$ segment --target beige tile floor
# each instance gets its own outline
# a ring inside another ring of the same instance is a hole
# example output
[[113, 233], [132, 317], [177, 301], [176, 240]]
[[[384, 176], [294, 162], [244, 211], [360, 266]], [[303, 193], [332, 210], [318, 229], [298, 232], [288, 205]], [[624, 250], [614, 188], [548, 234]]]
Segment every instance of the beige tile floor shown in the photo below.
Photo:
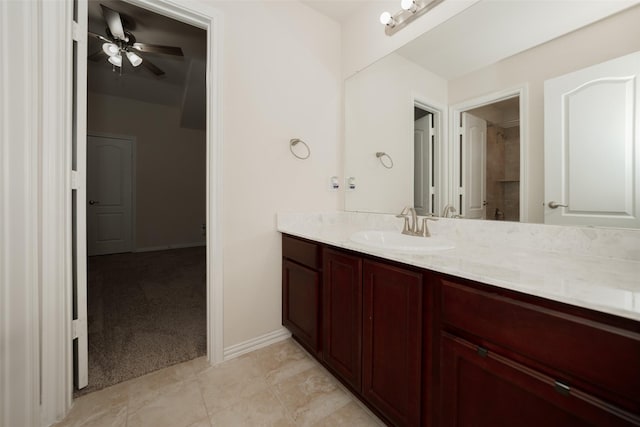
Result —
[[292, 340], [288, 339], [213, 367], [208, 366], [205, 358], [200, 358], [151, 373], [81, 397], [76, 400], [69, 414], [57, 427], [85, 426], [134, 427], [141, 426], [160, 427], [271, 426], [383, 426], [384, 424], [366, 409], [334, 378]]

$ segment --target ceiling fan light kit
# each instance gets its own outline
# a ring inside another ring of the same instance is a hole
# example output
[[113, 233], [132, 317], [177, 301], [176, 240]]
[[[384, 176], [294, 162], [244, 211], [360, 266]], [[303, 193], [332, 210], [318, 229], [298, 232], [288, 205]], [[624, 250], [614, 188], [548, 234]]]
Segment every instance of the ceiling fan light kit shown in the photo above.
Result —
[[[89, 35], [99, 40], [103, 41], [102, 49], [108, 57], [107, 60], [115, 67], [119, 67], [122, 75], [123, 58], [121, 57], [126, 56], [129, 62], [134, 68], [143, 65], [151, 72], [157, 76], [165, 75], [164, 71], [159, 68], [139, 53], [148, 52], [173, 55], [176, 56], [184, 56], [181, 47], [165, 46], [141, 43], [137, 43], [135, 38], [131, 32], [125, 29], [120, 13], [101, 4], [104, 19], [107, 25], [105, 36], [90, 32]], [[89, 59], [99, 60], [99, 51], [89, 56]]]
[[109, 56], [113, 56], [118, 54], [119, 50], [118, 46], [113, 43], [104, 43], [102, 46], [104, 52]]
[[115, 54], [117, 55], [110, 56], [108, 59], [108, 61], [112, 64], [117, 67], [121, 67], [122, 65], [122, 58], [120, 54]]
[[126, 54], [127, 57], [132, 66], [137, 67], [143, 62], [142, 58], [135, 53], [133, 52], [127, 51]]

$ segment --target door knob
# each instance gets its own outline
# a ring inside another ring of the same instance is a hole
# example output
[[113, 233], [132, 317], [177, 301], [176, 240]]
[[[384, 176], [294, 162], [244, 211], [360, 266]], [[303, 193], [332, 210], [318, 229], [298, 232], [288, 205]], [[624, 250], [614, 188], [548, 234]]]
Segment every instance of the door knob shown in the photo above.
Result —
[[99, 204], [99, 201], [91, 200], [89, 200], [89, 203], [90, 205]]
[[554, 201], [550, 201], [549, 203], [548, 201], [548, 207], [552, 209], [556, 209], [559, 207], [567, 207], [569, 206], [565, 204], [561, 204]]

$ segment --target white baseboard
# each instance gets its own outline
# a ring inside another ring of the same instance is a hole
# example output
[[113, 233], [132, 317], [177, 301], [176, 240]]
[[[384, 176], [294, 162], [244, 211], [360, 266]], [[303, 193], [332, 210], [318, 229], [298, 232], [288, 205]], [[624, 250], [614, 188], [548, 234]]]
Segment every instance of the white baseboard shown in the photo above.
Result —
[[281, 328], [274, 331], [238, 344], [230, 346], [224, 349], [223, 356], [223, 360], [226, 361], [267, 346], [291, 337], [291, 333], [285, 328]]
[[146, 252], [166, 250], [173, 249], [179, 249], [184, 248], [197, 247], [206, 246], [206, 242], [194, 242], [192, 243], [174, 244], [158, 246], [136, 248], [133, 252]]

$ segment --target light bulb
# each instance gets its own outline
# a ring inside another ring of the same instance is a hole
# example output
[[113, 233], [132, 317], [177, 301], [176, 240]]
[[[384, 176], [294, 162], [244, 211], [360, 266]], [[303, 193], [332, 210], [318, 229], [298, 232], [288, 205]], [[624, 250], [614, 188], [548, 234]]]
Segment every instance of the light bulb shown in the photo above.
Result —
[[132, 52], [127, 52], [126, 55], [132, 66], [136, 67], [140, 65], [142, 62], [142, 58], [137, 55], [136, 53]]
[[395, 22], [391, 14], [390, 13], [385, 11], [380, 16], [380, 21], [383, 25], [387, 25], [391, 27], [395, 26]]
[[118, 54], [119, 50], [118, 46], [112, 43], [104, 43], [102, 46], [104, 52], [110, 57]]
[[118, 55], [110, 56], [108, 59], [109, 62], [115, 66], [120, 67], [122, 66], [122, 57], [120, 54], [116, 54]]
[[416, 3], [415, 0], [401, 0], [401, 8], [410, 12], [415, 13], [417, 9]]

